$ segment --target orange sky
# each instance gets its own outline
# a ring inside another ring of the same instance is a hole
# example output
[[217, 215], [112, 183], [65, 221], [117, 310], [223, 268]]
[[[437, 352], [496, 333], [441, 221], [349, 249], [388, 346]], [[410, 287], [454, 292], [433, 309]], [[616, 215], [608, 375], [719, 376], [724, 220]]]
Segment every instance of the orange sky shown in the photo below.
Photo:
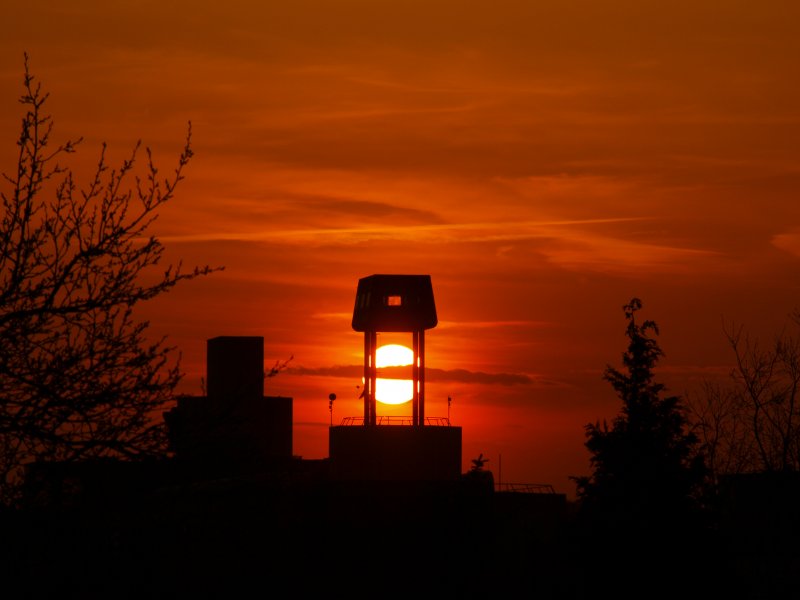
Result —
[[207, 339], [219, 335], [263, 335], [268, 364], [294, 355], [290, 371], [268, 381], [266, 392], [294, 397], [294, 453], [309, 459], [327, 456], [328, 394], [335, 391], [334, 421], [361, 413], [357, 387], [362, 337], [350, 328], [357, 280], [373, 273], [431, 274], [440, 324], [427, 334], [427, 416], [445, 416], [450, 394], [452, 423], [463, 427], [464, 470], [480, 452], [505, 482], [547, 483], [572, 496], [570, 476], [589, 471], [582, 429], [587, 422], [614, 416], [620, 404], [600, 375], [608, 362], [618, 367], [625, 344], [622, 305], [635, 295], [644, 301], [643, 317], [658, 321], [665, 358], [656, 372], [675, 394], [695, 391], [702, 378], [725, 375], [732, 361], [723, 333], [723, 320], [735, 320], [763, 337], [776, 333], [800, 301], [800, 4], [792, 1], [516, 1], [476, 2], [395, 0], [259, 2], [12, 2], [5, 8], [0, 57], [0, 169], [12, 170], [18, 124], [23, 52], [30, 53], [32, 70], [50, 91], [57, 138], [86, 137], [72, 166], [85, 175], [106, 140], [115, 159], [124, 157], [138, 138], [151, 147], [163, 172], [174, 167], [189, 120], [196, 153], [174, 203], [163, 211], [156, 227], [172, 258], [195, 264], [225, 265], [226, 271], [185, 285], [148, 306], [142, 313], [183, 352], [186, 375], [182, 391], [199, 394]]

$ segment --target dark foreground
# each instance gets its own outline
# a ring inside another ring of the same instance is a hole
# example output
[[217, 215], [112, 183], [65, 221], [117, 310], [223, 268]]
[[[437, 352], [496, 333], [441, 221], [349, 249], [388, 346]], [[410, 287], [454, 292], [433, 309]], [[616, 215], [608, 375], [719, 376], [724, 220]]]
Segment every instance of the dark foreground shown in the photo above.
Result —
[[61, 502], [3, 514], [2, 572], [5, 598], [201, 598], [307, 597], [325, 593], [348, 598], [465, 597], [469, 598], [522, 597], [550, 599], [639, 598], [794, 598], [800, 557], [796, 523], [768, 523], [778, 513], [755, 515], [734, 525], [724, 523], [667, 539], [587, 534], [561, 494], [502, 493], [464, 482], [453, 485], [394, 483], [377, 484], [328, 482], [310, 470], [303, 473], [277, 473], [175, 482], [117, 494], [98, 494], [78, 502]]

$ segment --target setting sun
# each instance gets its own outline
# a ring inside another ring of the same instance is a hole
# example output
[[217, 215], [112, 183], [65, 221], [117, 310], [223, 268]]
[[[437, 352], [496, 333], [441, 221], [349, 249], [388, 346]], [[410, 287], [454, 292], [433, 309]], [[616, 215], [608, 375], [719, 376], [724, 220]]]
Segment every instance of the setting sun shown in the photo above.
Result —
[[[413, 396], [413, 381], [409, 378], [402, 379], [385, 377], [378, 377], [376, 381], [376, 400], [385, 404], [397, 405], [410, 401]], [[390, 367], [404, 367], [413, 365], [413, 351], [408, 347], [398, 344], [390, 344], [379, 347], [376, 351], [376, 365], [378, 369]]]

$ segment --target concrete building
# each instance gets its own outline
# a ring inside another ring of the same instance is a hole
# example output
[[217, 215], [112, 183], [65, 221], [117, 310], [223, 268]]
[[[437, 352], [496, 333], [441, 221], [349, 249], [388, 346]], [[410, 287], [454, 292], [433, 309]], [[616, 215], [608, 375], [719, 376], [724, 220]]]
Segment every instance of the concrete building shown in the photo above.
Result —
[[185, 396], [177, 398], [177, 405], [163, 415], [169, 431], [170, 448], [177, 460], [211, 468], [251, 468], [292, 459], [293, 429], [293, 414], [292, 397], [264, 396], [264, 338], [259, 336], [220, 336], [207, 340], [207, 394], [203, 396]]

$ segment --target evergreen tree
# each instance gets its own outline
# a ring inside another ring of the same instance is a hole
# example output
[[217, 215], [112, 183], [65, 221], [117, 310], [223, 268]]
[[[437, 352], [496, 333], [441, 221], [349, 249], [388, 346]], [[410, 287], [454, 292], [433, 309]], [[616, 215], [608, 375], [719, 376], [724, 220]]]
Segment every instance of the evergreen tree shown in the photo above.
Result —
[[591, 454], [592, 475], [571, 478], [576, 482], [581, 514], [588, 518], [588, 523], [621, 534], [632, 534], [645, 537], [655, 534], [677, 533], [693, 523], [697, 505], [697, 494], [705, 477], [703, 461], [697, 450], [697, 438], [689, 430], [680, 397], [665, 394], [666, 386], [655, 381], [653, 370], [663, 353], [657, 342], [650, 334], [659, 334], [657, 324], [649, 319], [637, 324], [636, 313], [643, 305], [637, 297], [623, 307], [628, 323], [626, 333], [629, 343], [623, 355], [623, 371], [607, 365], [603, 378], [611, 384], [622, 403], [621, 411], [609, 426], [607, 422], [586, 425], [586, 447]]

